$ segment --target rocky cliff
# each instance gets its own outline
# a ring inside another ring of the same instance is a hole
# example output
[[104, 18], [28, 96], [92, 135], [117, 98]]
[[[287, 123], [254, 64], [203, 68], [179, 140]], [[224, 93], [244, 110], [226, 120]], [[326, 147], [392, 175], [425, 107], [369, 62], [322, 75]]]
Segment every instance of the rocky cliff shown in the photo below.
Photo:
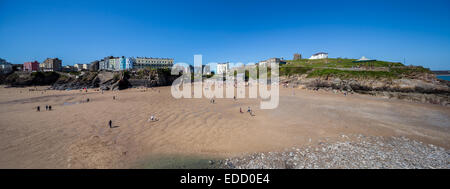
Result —
[[31, 73], [27, 72], [13, 72], [13, 73], [6, 75], [2, 75], [0, 78], [0, 84], [3, 84], [15, 87], [31, 86], [42, 85], [50, 85], [54, 83], [60, 78], [60, 74], [59, 74], [55, 72], [35, 72]]
[[62, 77], [57, 81], [55, 83], [51, 88], [60, 90], [67, 89], [95, 88], [99, 87], [104, 90], [119, 90], [126, 89], [132, 87], [137, 87], [142, 86], [147, 87], [164, 86], [171, 85], [176, 78], [176, 76], [170, 75], [170, 72], [162, 70], [140, 70], [131, 72], [130, 71], [118, 72], [86, 72], [82, 74], [75, 77], [71, 76]]
[[394, 98], [420, 102], [425, 102], [435, 104], [440, 104], [446, 106], [450, 105], [450, 82], [444, 80], [440, 80], [428, 74], [420, 76], [408, 78], [404, 77], [396, 79], [390, 78], [343, 78], [332, 76], [311, 77], [307, 74], [279, 78], [282, 83], [288, 83], [292, 86], [302, 88], [317, 90], [321, 89], [336, 92], [354, 93], [368, 94], [378, 96], [383, 96], [389, 98]]

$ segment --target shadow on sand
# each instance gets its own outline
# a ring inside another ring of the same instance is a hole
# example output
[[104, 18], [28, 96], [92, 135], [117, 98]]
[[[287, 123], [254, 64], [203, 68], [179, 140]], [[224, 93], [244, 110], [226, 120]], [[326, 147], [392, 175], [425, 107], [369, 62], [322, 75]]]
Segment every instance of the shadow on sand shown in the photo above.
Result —
[[146, 160], [135, 167], [135, 168], [146, 169], [210, 169], [217, 168], [217, 163], [210, 163], [215, 161], [219, 159], [213, 158], [193, 156], [170, 155], [160, 155], [156, 156], [150, 157]]

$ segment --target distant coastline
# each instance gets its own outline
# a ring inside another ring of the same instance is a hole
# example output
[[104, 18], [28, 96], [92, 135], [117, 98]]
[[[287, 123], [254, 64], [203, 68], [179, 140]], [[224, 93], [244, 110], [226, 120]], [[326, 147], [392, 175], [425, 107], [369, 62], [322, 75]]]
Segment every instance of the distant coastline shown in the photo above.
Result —
[[437, 75], [436, 77], [439, 79], [450, 81], [450, 75]]
[[450, 81], [450, 70], [438, 70], [434, 71], [431, 71], [435, 74], [437, 75], [435, 76], [439, 79]]
[[450, 75], [450, 70], [436, 70], [432, 71], [434, 74], [439, 75]]

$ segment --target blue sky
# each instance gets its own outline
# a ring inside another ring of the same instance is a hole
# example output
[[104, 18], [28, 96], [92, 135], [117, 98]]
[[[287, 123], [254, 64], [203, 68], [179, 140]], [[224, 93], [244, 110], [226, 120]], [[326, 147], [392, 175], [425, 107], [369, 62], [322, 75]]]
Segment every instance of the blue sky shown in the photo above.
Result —
[[120, 56], [172, 57], [177, 62], [193, 63], [193, 54], [203, 54], [203, 63], [214, 62], [254, 62], [273, 57], [292, 59], [293, 53], [300, 52], [304, 58], [321, 51], [328, 52], [330, 57], [357, 58], [363, 56], [376, 59], [402, 62], [406, 58], [406, 64], [421, 65], [434, 69], [450, 69], [450, 0], [406, 1], [378, 1], [367, 0], [351, 1], [347, 0], [331, 1], [267, 1], [263, 0], [231, 1], [212, 0], [208, 1], [193, 0], [189, 1], [148, 1], [130, 0], [126, 1], [110, 0], [0, 0], [0, 56], [15, 64], [33, 60], [43, 61], [47, 57], [60, 57], [64, 65], [89, 62], [109, 55]]

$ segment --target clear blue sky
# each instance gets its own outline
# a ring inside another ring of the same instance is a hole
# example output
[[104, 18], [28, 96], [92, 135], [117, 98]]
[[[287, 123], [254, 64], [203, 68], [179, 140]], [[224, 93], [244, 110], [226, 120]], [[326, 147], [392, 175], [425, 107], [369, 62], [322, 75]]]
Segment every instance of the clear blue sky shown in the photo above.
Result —
[[15, 64], [31, 60], [43, 61], [47, 57], [60, 57], [64, 65], [89, 62], [109, 55], [120, 56], [172, 57], [177, 62], [193, 63], [193, 54], [203, 54], [203, 63], [212, 62], [254, 62], [272, 57], [283, 57], [291, 60], [293, 53], [300, 52], [304, 58], [321, 51], [328, 52], [330, 57], [359, 58], [363, 56], [376, 59], [402, 62], [405, 57], [407, 64], [420, 65], [434, 69], [450, 69], [450, 0], [398, 1], [394, 0], [380, 1], [363, 0], [355, 1], [340, 0], [324, 1], [266, 1], [262, 0], [230, 1], [211, 0], [207, 1], [164, 1], [68, 0], [0, 0], [0, 56]]

